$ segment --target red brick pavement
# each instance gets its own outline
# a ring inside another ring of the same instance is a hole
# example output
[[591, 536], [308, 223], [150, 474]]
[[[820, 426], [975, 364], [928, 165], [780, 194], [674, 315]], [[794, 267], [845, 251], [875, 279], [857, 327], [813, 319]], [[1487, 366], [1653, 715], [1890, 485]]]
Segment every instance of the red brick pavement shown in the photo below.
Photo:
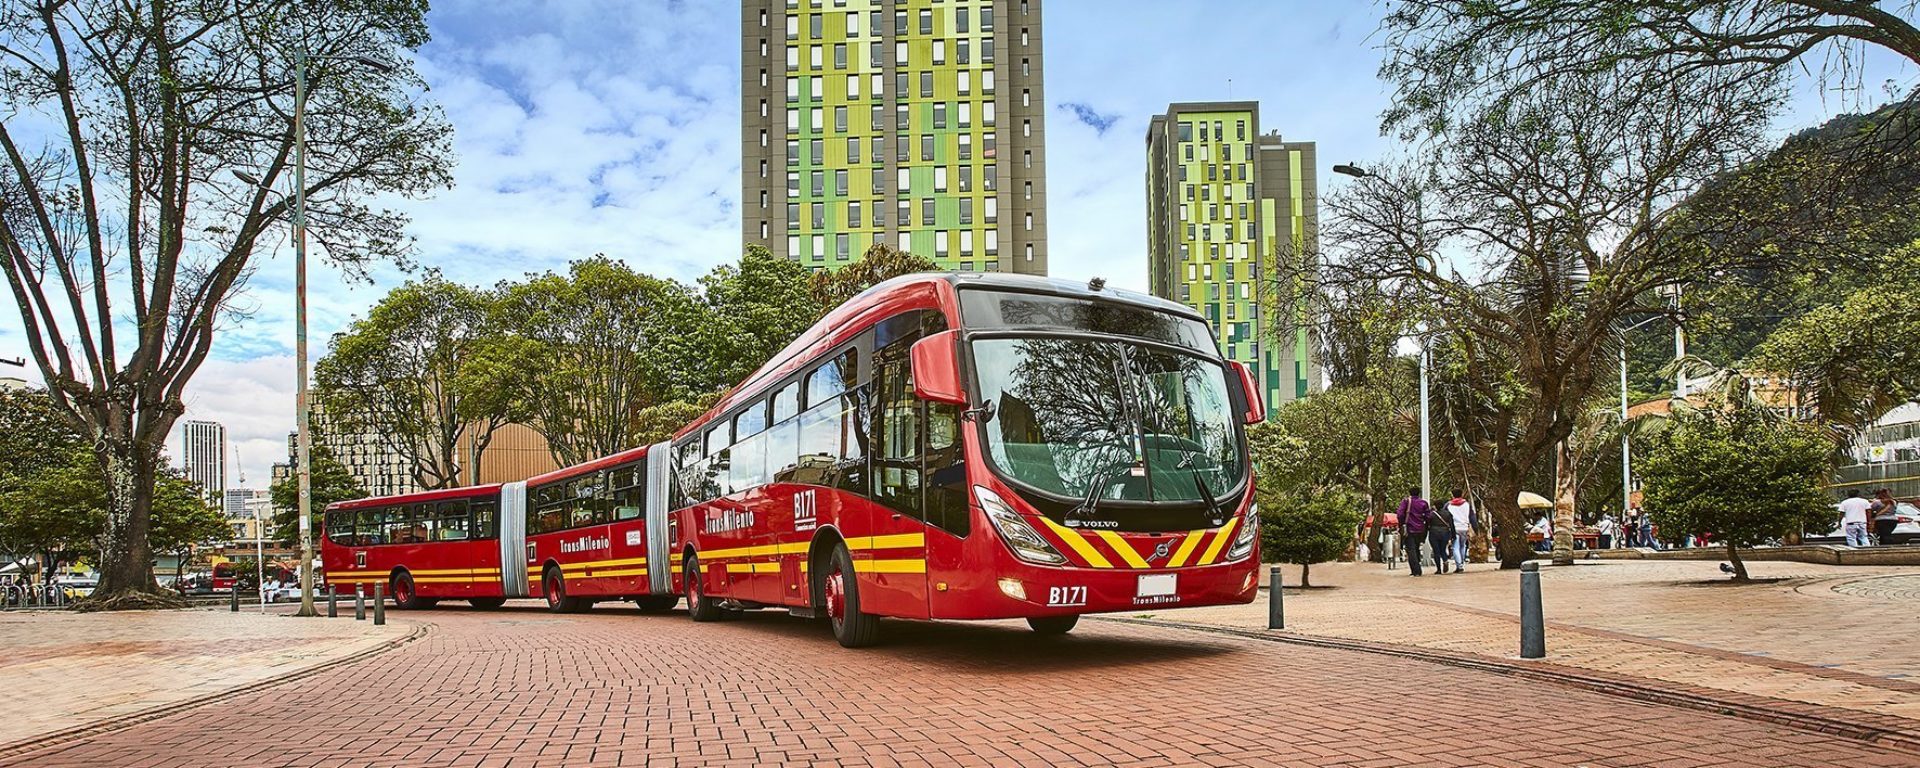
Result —
[[452, 607], [421, 615], [435, 625], [426, 637], [389, 653], [201, 708], [0, 760], [6, 766], [544, 766], [838, 764], [883, 766], [972, 765], [1683, 766], [1917, 766], [1920, 756], [1841, 738], [1408, 659], [1151, 627], [1089, 621], [1067, 638], [1041, 638], [1012, 625], [889, 624], [887, 645], [864, 651], [842, 650], [815, 624], [770, 614], [722, 624], [692, 624], [682, 616], [650, 617], [608, 607], [578, 616], [550, 616], [528, 609], [479, 614]]

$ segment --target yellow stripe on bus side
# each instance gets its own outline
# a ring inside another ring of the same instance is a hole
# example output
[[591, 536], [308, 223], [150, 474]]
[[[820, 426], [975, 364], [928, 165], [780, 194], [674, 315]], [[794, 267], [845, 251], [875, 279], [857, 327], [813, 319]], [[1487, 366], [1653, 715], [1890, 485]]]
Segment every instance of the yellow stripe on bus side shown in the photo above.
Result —
[[576, 563], [565, 563], [560, 565], [563, 571], [609, 568], [632, 565], [645, 565], [648, 559], [644, 557], [616, 559]]
[[887, 549], [925, 547], [925, 534], [918, 533], [888, 535], [850, 538], [847, 542], [849, 550], [858, 551], [876, 549]]
[[1078, 532], [1060, 525], [1041, 515], [1040, 520], [1091, 565], [1098, 568], [1112, 568], [1111, 563], [1102, 555]]
[[1208, 531], [1204, 529], [1190, 531], [1169, 561], [1168, 567], [1181, 567], [1185, 565], [1197, 546], [1205, 537]]
[[636, 569], [611, 570], [602, 572], [598, 571], [591, 573], [590, 578], [637, 576], [646, 575], [650, 572], [645, 568], [634, 568]]
[[1223, 526], [1213, 540], [1208, 546], [1198, 565], [1207, 565], [1213, 563], [1215, 559], [1231, 536], [1239, 521], [1236, 517]]
[[1149, 567], [1147, 563], [1128, 542], [1112, 531], [1101, 530], [1095, 532], [1104, 541], [1131, 567], [1142, 569]]
[[906, 574], [924, 574], [926, 570], [926, 562], [922, 559], [883, 559], [854, 561], [855, 573]]

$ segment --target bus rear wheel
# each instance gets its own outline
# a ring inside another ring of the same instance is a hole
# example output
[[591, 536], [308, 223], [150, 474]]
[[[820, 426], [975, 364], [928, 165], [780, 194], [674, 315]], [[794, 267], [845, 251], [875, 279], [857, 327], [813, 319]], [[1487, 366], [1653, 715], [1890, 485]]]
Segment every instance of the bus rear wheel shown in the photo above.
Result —
[[543, 578], [543, 590], [549, 611], [555, 613], [577, 613], [585, 609], [581, 598], [568, 596], [565, 591], [564, 579], [558, 569], [549, 567], [545, 572]]
[[505, 602], [505, 597], [490, 597], [488, 598], [470, 598], [468, 601], [470, 606], [475, 609], [484, 610], [492, 610], [497, 609], [503, 606]]
[[1027, 619], [1032, 630], [1036, 633], [1042, 635], [1062, 635], [1068, 633], [1076, 626], [1079, 616], [1075, 615], [1032, 617]]
[[671, 610], [679, 604], [680, 596], [671, 594], [663, 595], [647, 595], [637, 596], [633, 598], [637, 607], [644, 613], [662, 613]]
[[413, 577], [407, 571], [401, 571], [392, 578], [389, 586], [396, 608], [407, 610], [419, 610], [433, 608], [437, 600], [419, 597]]
[[877, 642], [879, 634], [879, 617], [862, 612], [855, 571], [850, 554], [843, 542], [835, 545], [828, 567], [821, 577], [822, 581], [819, 591], [823, 598], [825, 611], [836, 639], [843, 647], [856, 648], [869, 646]]
[[709, 622], [721, 620], [725, 615], [718, 602], [707, 596], [701, 583], [701, 570], [696, 556], [689, 554], [684, 561], [683, 576], [689, 615], [695, 622]]

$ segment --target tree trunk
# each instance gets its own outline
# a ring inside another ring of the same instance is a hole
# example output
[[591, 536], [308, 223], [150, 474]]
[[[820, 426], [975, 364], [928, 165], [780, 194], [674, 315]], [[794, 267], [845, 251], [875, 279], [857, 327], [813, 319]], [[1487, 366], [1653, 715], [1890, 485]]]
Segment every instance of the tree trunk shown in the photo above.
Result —
[[1306, 588], [1311, 586], [1309, 578], [1309, 572], [1310, 564], [1306, 563], [1302, 563], [1302, 573], [1299, 586], [1302, 588]]
[[1737, 582], [1748, 582], [1751, 580], [1744, 564], [1740, 557], [1737, 549], [1733, 543], [1729, 541], [1727, 546], [1731, 563], [1734, 569], [1733, 580]]
[[98, 455], [106, 479], [107, 515], [98, 561], [99, 577], [95, 598], [110, 598], [133, 592], [161, 594], [152, 573], [153, 560], [149, 538], [150, 513], [156, 474], [157, 456], [137, 441], [109, 438], [102, 441]]
[[1576, 460], [1570, 448], [1571, 442], [1563, 439], [1557, 446], [1552, 546], [1552, 565], [1570, 565], [1574, 564], [1573, 539], [1577, 485], [1577, 471]]
[[1519, 471], [1502, 471], [1495, 479], [1485, 503], [1489, 509], [1492, 526], [1490, 535], [1496, 538], [1496, 555], [1502, 569], [1517, 568], [1531, 557], [1532, 552], [1527, 539], [1527, 523], [1524, 512], [1517, 504], [1522, 480]]

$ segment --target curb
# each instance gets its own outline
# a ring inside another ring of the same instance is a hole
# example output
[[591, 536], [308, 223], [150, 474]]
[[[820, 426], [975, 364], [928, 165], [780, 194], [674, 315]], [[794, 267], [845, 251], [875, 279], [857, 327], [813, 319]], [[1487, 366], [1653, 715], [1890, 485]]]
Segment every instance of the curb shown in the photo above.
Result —
[[1845, 738], [1920, 755], [1920, 726], [1905, 729], [1863, 723], [1863, 719], [1881, 719], [1867, 713], [1856, 713], [1815, 704], [1791, 702], [1785, 707], [1772, 703], [1780, 700], [1734, 694], [1738, 699], [1694, 689], [1651, 684], [1595, 674], [1545, 662], [1520, 663], [1474, 654], [1448, 652], [1401, 645], [1309, 636], [1287, 631], [1255, 630], [1148, 619], [1109, 617], [1086, 617], [1099, 621], [1191, 631], [1265, 641], [1386, 655], [1562, 685], [1643, 702], [1695, 710]]
[[0, 761], [64, 748], [81, 739], [97, 736], [205, 706], [234, 695], [248, 693], [273, 687], [381, 654], [429, 635], [429, 625], [422, 622], [409, 622], [413, 627], [407, 634], [348, 655], [226, 690], [213, 692], [181, 701], [156, 705], [125, 716], [72, 727], [31, 738], [0, 745]]

